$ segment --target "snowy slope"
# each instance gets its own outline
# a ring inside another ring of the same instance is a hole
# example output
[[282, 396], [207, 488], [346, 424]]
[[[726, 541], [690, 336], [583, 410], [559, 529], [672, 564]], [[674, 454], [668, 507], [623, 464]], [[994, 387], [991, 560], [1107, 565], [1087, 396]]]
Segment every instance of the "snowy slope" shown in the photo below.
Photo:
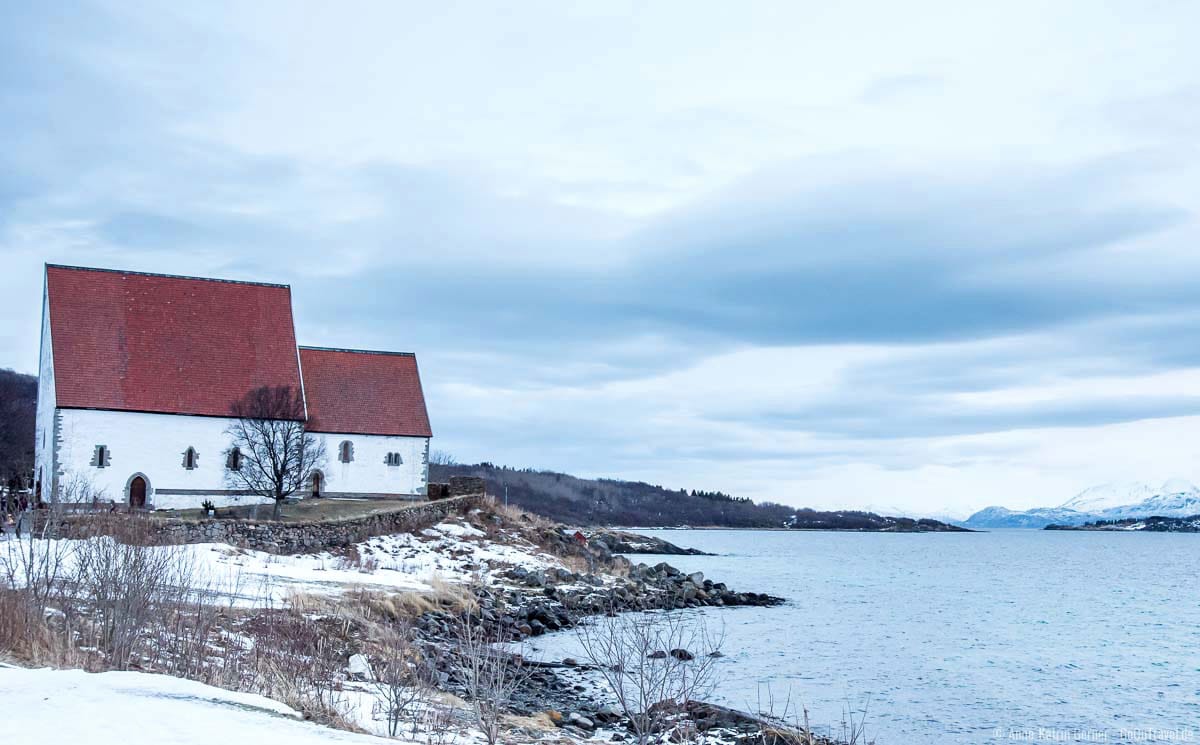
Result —
[[1142, 482], [1114, 482], [1091, 487], [1081, 492], [1071, 499], [1060, 505], [1061, 508], [1086, 513], [1099, 513], [1107, 509], [1136, 504], [1154, 496], [1159, 492], [1149, 484]]
[[979, 511], [970, 516], [964, 523], [965, 527], [977, 529], [1016, 528], [1041, 529], [1050, 524], [1069, 525], [1079, 525], [1099, 518], [1094, 515], [1061, 508], [1039, 508], [1023, 511], [1013, 511], [1002, 507], [994, 506]]
[[249, 743], [256, 745], [321, 745], [329, 743], [353, 743], [361, 745], [394, 745], [405, 742], [340, 731], [303, 721], [298, 713], [282, 704], [255, 694], [237, 693], [170, 676], [131, 672], [86, 673], [78, 670], [35, 670], [0, 667], [0, 690], [5, 691], [4, 741], [15, 743], [73, 743], [81, 745], [201, 745]]
[[1174, 517], [1187, 517], [1200, 514], [1200, 489], [1189, 482], [1177, 478], [1167, 482], [1153, 495], [1138, 503], [1115, 506], [1102, 511], [1103, 519], [1120, 519], [1128, 517], [1147, 517], [1151, 516]]

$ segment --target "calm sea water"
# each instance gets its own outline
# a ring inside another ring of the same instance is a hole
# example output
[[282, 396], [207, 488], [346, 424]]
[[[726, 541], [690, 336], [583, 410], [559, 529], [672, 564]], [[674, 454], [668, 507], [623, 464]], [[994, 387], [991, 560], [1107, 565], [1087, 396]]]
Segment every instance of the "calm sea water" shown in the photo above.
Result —
[[[651, 564], [661, 559], [737, 588], [781, 595], [789, 600], [782, 608], [705, 609], [705, 617], [726, 631], [719, 701], [752, 711], [768, 686], [777, 700], [789, 695], [808, 706], [813, 724], [840, 722], [846, 710], [867, 711], [867, 732], [882, 745], [944, 743], [1079, 742], [1200, 742], [1200, 535], [1007, 531], [970, 534], [874, 534], [822, 532], [642, 531], [720, 555], [711, 557], [632, 557]], [[572, 633], [540, 638], [534, 645], [547, 657], [578, 653]]]

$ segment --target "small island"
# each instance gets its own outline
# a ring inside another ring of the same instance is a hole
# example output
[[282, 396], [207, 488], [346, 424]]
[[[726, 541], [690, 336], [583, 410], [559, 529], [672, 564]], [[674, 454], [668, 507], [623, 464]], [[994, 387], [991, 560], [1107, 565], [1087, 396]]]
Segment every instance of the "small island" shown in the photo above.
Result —
[[1129, 518], [1114, 520], [1100, 520], [1078, 525], [1065, 525], [1053, 524], [1045, 526], [1044, 530], [1075, 531], [1110, 531], [1200, 533], [1200, 514], [1187, 517], [1165, 517], [1157, 516], [1142, 518]]

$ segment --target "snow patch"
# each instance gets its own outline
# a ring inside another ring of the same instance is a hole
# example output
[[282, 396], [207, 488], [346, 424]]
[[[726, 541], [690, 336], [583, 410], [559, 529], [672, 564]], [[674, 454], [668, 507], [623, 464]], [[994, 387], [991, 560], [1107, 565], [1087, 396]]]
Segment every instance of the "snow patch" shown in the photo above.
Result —
[[0, 668], [0, 690], [6, 691], [5, 738], [10, 742], [83, 743], [90, 745], [204, 745], [253, 742], [257, 745], [319, 745], [332, 742], [372, 745], [398, 742], [330, 729], [302, 720], [299, 713], [283, 704], [255, 694], [233, 692], [192, 681], [163, 675], [132, 672], [87, 673], [79, 670]]

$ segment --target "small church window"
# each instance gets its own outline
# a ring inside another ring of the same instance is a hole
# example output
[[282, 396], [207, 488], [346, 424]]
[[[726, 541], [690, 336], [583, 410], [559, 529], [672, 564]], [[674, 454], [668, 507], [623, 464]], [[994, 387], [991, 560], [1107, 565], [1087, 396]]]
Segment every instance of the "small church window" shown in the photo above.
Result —
[[351, 442], [347, 440], [348, 441], [342, 441], [339, 446], [339, 453], [338, 458], [340, 462], [349, 463], [353, 461], [353, 446]]
[[400, 453], [396, 452], [387, 453], [385, 460], [386, 465], [391, 466], [398, 466], [402, 465], [402, 459]]
[[234, 447], [229, 451], [227, 459], [227, 469], [233, 471], [240, 471], [242, 463], [242, 455], [239, 447]]
[[183, 467], [188, 470], [194, 470], [198, 465], [198, 453], [194, 448], [189, 446], [184, 453], [183, 462]]
[[100, 468], [106, 467], [110, 465], [110, 453], [108, 448], [104, 445], [96, 445], [92, 461], [91, 459], [90, 465]]

